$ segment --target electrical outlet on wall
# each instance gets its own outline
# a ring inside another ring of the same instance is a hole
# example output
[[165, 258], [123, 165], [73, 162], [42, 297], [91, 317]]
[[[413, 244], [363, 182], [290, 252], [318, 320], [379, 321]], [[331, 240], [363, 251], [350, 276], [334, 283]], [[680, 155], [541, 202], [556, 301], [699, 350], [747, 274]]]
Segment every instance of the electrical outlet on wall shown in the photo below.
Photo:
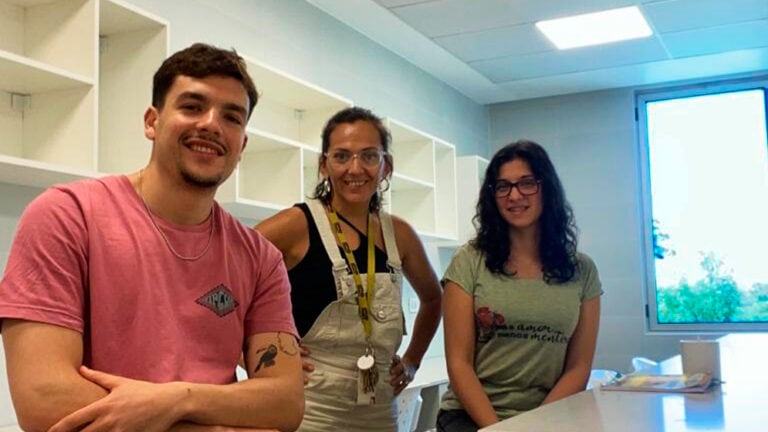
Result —
[[409, 300], [408, 305], [408, 309], [410, 313], [415, 313], [417, 312], [420, 305], [419, 299], [416, 297], [411, 297]]

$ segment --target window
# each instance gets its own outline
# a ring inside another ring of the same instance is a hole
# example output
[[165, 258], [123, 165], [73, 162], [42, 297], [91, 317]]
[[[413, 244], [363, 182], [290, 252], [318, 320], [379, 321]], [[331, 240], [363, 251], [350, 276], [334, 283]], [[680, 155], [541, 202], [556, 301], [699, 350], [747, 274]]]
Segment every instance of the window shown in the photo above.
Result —
[[766, 91], [768, 80], [755, 80], [638, 94], [637, 105], [640, 132], [646, 260], [647, 313], [650, 330], [697, 331], [768, 330], [768, 139], [766, 135]]

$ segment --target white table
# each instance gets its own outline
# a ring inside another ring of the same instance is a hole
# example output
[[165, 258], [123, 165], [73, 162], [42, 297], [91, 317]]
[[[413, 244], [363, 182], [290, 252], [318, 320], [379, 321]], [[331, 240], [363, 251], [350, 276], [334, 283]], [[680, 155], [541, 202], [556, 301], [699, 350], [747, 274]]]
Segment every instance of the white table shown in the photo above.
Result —
[[[685, 394], [637, 392], [602, 391], [598, 389], [581, 392], [554, 403], [546, 405], [480, 430], [484, 432], [645, 432], [702, 432], [753, 432], [768, 431], [768, 334], [731, 334], [720, 339], [722, 377], [725, 382], [721, 387], [705, 394]], [[661, 363], [661, 373], [680, 373], [680, 357], [676, 356]]]
[[422, 402], [417, 404], [416, 408], [415, 418], [407, 419], [399, 415], [398, 422], [398, 432], [409, 432], [413, 429], [424, 430], [433, 428], [439, 407], [443, 389], [447, 384], [448, 380], [445, 357], [431, 357], [423, 360], [414, 380], [403, 392], [398, 403], [400, 414], [408, 415], [408, 407], [400, 403], [401, 401], [407, 403], [409, 398], [420, 397]]

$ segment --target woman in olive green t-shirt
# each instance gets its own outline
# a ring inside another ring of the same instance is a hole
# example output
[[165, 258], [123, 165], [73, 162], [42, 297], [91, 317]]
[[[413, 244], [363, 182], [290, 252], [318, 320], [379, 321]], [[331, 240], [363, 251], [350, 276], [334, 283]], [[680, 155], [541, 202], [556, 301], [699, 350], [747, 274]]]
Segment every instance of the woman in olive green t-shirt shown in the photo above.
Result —
[[438, 431], [451, 432], [475, 431], [503, 419], [584, 390], [591, 370], [598, 330], [601, 287], [596, 267], [588, 256], [577, 252], [576, 227], [560, 181], [546, 151], [534, 142], [522, 140], [499, 149], [490, 162], [480, 194], [476, 219], [479, 224], [477, 236], [456, 253], [443, 279], [444, 289], [445, 347], [451, 388], [444, 396], [437, 422]]

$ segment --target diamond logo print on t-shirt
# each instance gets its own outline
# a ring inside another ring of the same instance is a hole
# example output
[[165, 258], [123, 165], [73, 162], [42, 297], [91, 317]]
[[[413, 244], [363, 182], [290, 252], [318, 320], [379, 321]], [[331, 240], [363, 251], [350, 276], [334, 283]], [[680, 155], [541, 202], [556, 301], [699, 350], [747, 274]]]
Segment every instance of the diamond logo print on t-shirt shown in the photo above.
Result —
[[208, 308], [219, 316], [222, 317], [232, 312], [239, 304], [229, 289], [222, 284], [220, 284], [196, 300], [197, 303]]

